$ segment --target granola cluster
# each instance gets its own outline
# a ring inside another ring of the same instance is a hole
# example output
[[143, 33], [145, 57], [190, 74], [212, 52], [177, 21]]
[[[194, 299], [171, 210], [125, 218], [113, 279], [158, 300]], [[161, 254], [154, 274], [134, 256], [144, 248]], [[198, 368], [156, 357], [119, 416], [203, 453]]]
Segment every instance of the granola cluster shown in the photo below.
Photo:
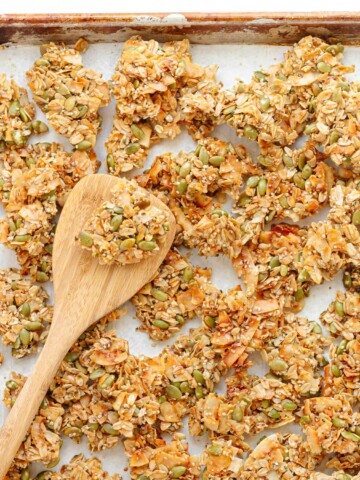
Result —
[[64, 44], [51, 43], [41, 47], [41, 57], [36, 60], [32, 69], [27, 72], [28, 85], [33, 93], [34, 101], [45, 114], [50, 125], [59, 133], [65, 136], [74, 147], [80, 151], [89, 150], [95, 146], [96, 138], [102, 123], [102, 118], [99, 114], [99, 109], [107, 105], [110, 101], [110, 94], [108, 84], [97, 71], [83, 67], [81, 52], [87, 49], [87, 42], [81, 39], [77, 43], [73, 49]]
[[168, 220], [169, 216], [166, 211], [155, 206], [145, 190], [140, 189], [135, 180], [119, 179], [117, 185], [111, 189], [111, 200], [105, 202], [93, 212], [92, 216], [88, 219], [78, 237], [78, 242], [82, 248], [89, 250], [94, 257], [98, 258], [100, 264], [108, 264], [117, 263], [123, 265], [138, 262], [158, 252], [170, 227]]
[[[203, 67], [192, 62], [187, 40], [163, 44], [134, 36], [125, 43], [109, 88], [117, 101], [113, 129], [106, 144], [108, 171], [116, 176], [142, 165], [153, 143], [178, 135], [183, 124], [198, 144], [191, 152], [165, 153], [156, 157], [149, 169], [138, 173], [135, 180], [120, 179], [109, 200], [96, 210], [79, 235], [78, 243], [105, 264], [137, 262], [156, 252], [168, 229], [167, 216], [156, 209], [139, 185], [166, 203], [177, 221], [175, 242], [154, 277], [132, 298], [140, 328], [154, 340], [169, 340], [187, 323], [200, 319], [202, 325], [178, 336], [155, 357], [132, 355], [127, 341], [117, 336], [109, 324], [121, 314], [116, 311], [85, 332], [66, 355], [8, 474], [9, 479], [29, 480], [31, 462], [41, 462], [50, 470], [60, 462], [63, 435], [78, 443], [85, 439], [92, 451], [101, 451], [122, 444], [129, 459], [129, 474], [132, 480], [276, 480], [360, 480], [360, 195], [359, 86], [345, 77], [354, 69], [341, 63], [344, 47], [313, 37], [304, 38], [285, 53], [284, 60], [266, 70], [256, 72], [248, 85], [239, 80], [231, 90], [222, 90], [216, 79], [217, 66]], [[39, 282], [50, 279], [55, 217], [76, 182], [99, 166], [92, 150], [101, 124], [98, 109], [109, 102], [108, 87], [99, 74], [82, 66], [80, 52], [88, 45], [80, 40], [74, 49], [54, 44], [46, 45], [28, 76], [34, 99], [46, 114], [50, 125], [67, 137], [75, 148], [71, 155], [56, 144], [25, 145], [28, 135], [47, 129], [35, 120], [24, 91], [1, 76], [4, 94], [0, 101], [4, 114], [0, 122], [0, 197], [7, 215], [0, 223], [1, 242], [16, 251], [23, 272]], [[16, 270], [0, 271], [0, 334], [17, 358], [33, 352], [45, 338], [52, 314], [45, 292]], [[242, 283], [227, 291], [212, 284], [211, 269], [199, 267], [188, 258], [187, 249], [196, 249], [201, 256], [227, 256]], [[80, 454], [58, 472], [43, 472], [38, 479], [121, 479], [104, 472], [97, 458], [87, 460]], [[339, 290], [319, 318], [306, 319], [300, 313], [313, 286], [333, 279], [342, 273], [344, 290]], [[210, 136], [216, 125], [225, 122], [261, 148], [256, 163], [245, 148]], [[15, 372], [6, 383], [4, 402], [11, 409], [26, 379]], [[206, 445], [200, 456], [193, 455], [182, 429], [187, 425], [191, 436], [206, 436]], [[250, 369], [261, 359], [265, 371], [256, 375]], [[310, 218], [329, 207], [321, 222]], [[308, 136], [302, 147], [294, 143], [302, 136]], [[216, 389], [224, 379], [224, 393]], [[336, 470], [323, 475], [324, 467]]]
[[111, 84], [112, 93], [117, 102], [112, 131], [106, 144], [108, 153], [107, 162], [109, 173], [118, 175], [137, 167], [141, 167], [147, 156], [149, 148], [155, 143], [165, 138], [175, 138], [180, 132], [180, 128], [183, 123], [194, 138], [199, 139], [210, 134], [217, 122], [216, 116], [217, 106], [216, 96], [222, 85], [216, 81], [217, 66], [206, 67], [193, 63], [189, 51], [190, 45], [188, 40], [165, 43], [162, 47], [154, 40], [146, 41], [135, 35], [125, 42]]

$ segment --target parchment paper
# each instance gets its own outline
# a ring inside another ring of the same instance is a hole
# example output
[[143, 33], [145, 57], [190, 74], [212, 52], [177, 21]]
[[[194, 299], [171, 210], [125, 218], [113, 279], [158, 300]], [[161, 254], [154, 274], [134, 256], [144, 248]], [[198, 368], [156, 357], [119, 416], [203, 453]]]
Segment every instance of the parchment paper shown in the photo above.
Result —
[[[283, 46], [249, 45], [213, 45], [209, 46], [193, 45], [192, 50], [194, 61], [206, 65], [219, 64], [218, 77], [226, 87], [232, 86], [237, 77], [249, 82], [253, 71], [266, 67], [281, 60], [283, 52], [288, 48]], [[166, 345], [173, 343], [174, 338], [167, 342], [154, 342], [145, 334], [136, 330], [140, 323], [135, 317], [132, 305], [128, 303], [124, 306], [128, 313], [118, 321], [111, 324], [120, 336], [128, 340], [131, 354], [153, 356], [159, 354]], [[21, 87], [26, 87], [25, 72], [39, 56], [39, 48], [31, 46], [17, 46], [0, 50], [0, 73], [11, 75]], [[121, 44], [109, 44], [91, 45], [83, 57], [85, 66], [101, 71], [105, 79], [110, 79], [121, 50]], [[304, 309], [299, 315], [318, 321], [320, 314], [334, 298], [337, 290], [343, 289], [341, 271], [334, 281], [312, 288]], [[240, 283], [227, 257], [208, 258], [200, 257], [194, 251], [191, 257], [193, 263], [213, 268], [212, 282], [218, 287], [226, 291]], [[0, 369], [0, 398], [11, 370], [28, 375], [36, 359], [35, 355], [21, 359], [14, 359], [11, 355], [11, 349], [0, 344], [0, 350], [5, 356], [4, 362]], [[121, 444], [112, 449], [93, 454], [102, 460], [104, 469], [112, 473], [122, 473], [124, 480], [130, 479], [130, 474], [123, 469], [127, 467], [127, 460]], [[184, 130], [174, 141], [166, 140], [152, 148], [144, 168], [147, 168], [158, 154], [170, 151], [177, 152], [181, 150], [189, 151], [194, 148], [195, 142]], [[112, 127], [112, 119], [115, 109], [115, 101], [100, 111], [103, 117], [103, 126], [97, 142], [96, 151], [99, 159], [103, 161], [106, 157], [104, 144]], [[92, 456], [84, 440], [78, 445], [64, 435], [64, 444], [61, 450], [61, 461], [55, 470], [67, 462], [76, 454], [83, 452], [87, 457]], [[241, 142], [249, 149], [255, 159], [258, 151], [253, 142], [238, 138], [233, 130], [224, 125], [216, 128], [213, 135], [236, 144]], [[13, 252], [0, 245], [0, 268], [18, 267], [16, 257]], [[68, 141], [50, 128], [50, 132], [39, 137], [32, 136], [31, 142], [42, 141], [58, 141], [70, 152], [71, 147]], [[345, 49], [344, 63], [357, 65], [360, 70], [359, 47], [349, 47]], [[191, 454], [200, 454], [206, 442], [206, 435], [197, 439], [189, 438]], [[280, 431], [299, 431], [295, 424], [276, 430], [269, 430], [246, 440], [253, 446], [262, 435]], [[250, 368], [250, 373], [264, 374], [268, 371], [256, 353], [252, 358], [254, 366]], [[200, 326], [200, 319], [194, 319], [186, 324], [180, 333], [186, 333], [189, 329]], [[301, 223], [306, 224], [323, 219], [327, 215], [324, 208], [319, 214]], [[7, 415], [6, 406], [0, 404], [0, 426]], [[219, 393], [225, 393], [224, 379], [214, 390]], [[32, 467], [32, 474], [44, 470], [44, 466], [40, 464]], [[37, 107], [37, 118], [46, 121], [45, 117]], [[52, 285], [49, 283], [44, 286], [52, 296]], [[354, 74], [348, 77], [352, 80], [358, 76]], [[102, 165], [101, 171], [106, 171]]]

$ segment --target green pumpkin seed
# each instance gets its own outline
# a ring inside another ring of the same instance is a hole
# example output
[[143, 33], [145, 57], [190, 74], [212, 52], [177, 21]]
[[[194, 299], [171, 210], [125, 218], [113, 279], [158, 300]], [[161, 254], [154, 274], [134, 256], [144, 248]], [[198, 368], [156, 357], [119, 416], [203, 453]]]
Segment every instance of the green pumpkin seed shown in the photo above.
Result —
[[281, 265], [280, 270], [280, 275], [283, 277], [287, 276], [289, 269], [290, 268], [286, 265]]
[[16, 229], [18, 229], [22, 227], [23, 226], [23, 222], [22, 219], [17, 219], [16, 222]]
[[113, 216], [110, 222], [110, 230], [113, 232], [118, 231], [123, 221], [123, 216], [121, 215], [116, 215], [114, 216]]
[[194, 275], [194, 269], [191, 267], [186, 267], [183, 271], [182, 277], [184, 282], [188, 283], [193, 279]]
[[21, 343], [25, 346], [27, 346], [30, 344], [31, 340], [31, 335], [29, 331], [25, 328], [24, 328], [20, 331], [19, 335]]
[[74, 352], [68, 352], [64, 358], [64, 362], [65, 361], [68, 363], [72, 363], [76, 361], [79, 357], [79, 353], [72, 351]]
[[26, 140], [25, 138], [19, 130], [15, 130], [13, 131], [12, 132], [12, 139], [16, 146], [21, 147], [25, 145]]
[[71, 111], [75, 108], [76, 102], [76, 97], [74, 96], [70, 96], [72, 97], [67, 98], [64, 103], [64, 107], [66, 111], [70, 112]]
[[41, 57], [35, 61], [36, 66], [49, 66], [50, 64], [50, 62], [44, 58], [42, 57]]
[[20, 116], [20, 118], [21, 118], [23, 122], [28, 122], [30, 121], [30, 117], [29, 116], [24, 108], [20, 108], [19, 112]]
[[122, 241], [119, 246], [120, 250], [123, 251], [127, 250], [131, 248], [135, 245], [136, 242], [134, 238], [129, 238]]
[[160, 289], [152, 288], [150, 292], [153, 297], [158, 300], [164, 302], [162, 301], [166, 301], [168, 299], [168, 295]]
[[223, 115], [229, 115], [234, 113], [236, 109], [236, 105], [232, 105], [223, 110]]
[[87, 425], [86, 426], [88, 430], [93, 431], [97, 431], [99, 428], [100, 427], [98, 423], [87, 423]]
[[339, 355], [342, 355], [346, 350], [347, 346], [347, 342], [346, 340], [342, 340], [339, 345], [336, 352], [338, 356]]
[[330, 72], [331, 68], [332, 67], [328, 64], [324, 62], [319, 62], [317, 65], [318, 70], [323, 73], [327, 73]]
[[204, 389], [200, 386], [197, 386], [195, 389], [195, 395], [196, 399], [200, 400], [201, 399], [204, 397], [203, 390]]
[[259, 71], [255, 71], [254, 73], [254, 77], [261, 81], [267, 81], [266, 75], [263, 72]]
[[237, 422], [241, 422], [243, 419], [243, 410], [240, 406], [236, 406], [233, 411], [231, 416], [232, 420], [236, 421]]
[[163, 330], [167, 330], [169, 327], [169, 323], [168, 323], [165, 321], [158, 319], [156, 319], [152, 321], [152, 323], [154, 326]]
[[57, 92], [61, 94], [62, 96], [66, 96], [70, 95], [70, 91], [68, 87], [66, 85], [62, 84], [58, 87], [58, 88]]
[[121, 434], [120, 433], [119, 430], [114, 429], [112, 425], [108, 423], [105, 423], [102, 428], [104, 432], [108, 434], [113, 436], [117, 436]]
[[343, 284], [346, 289], [350, 289], [352, 286], [352, 281], [351, 276], [349, 272], [345, 271], [343, 277]]
[[339, 428], [343, 428], [347, 426], [347, 422], [339, 418], [335, 417], [332, 419], [332, 423], [335, 427]]
[[221, 156], [213, 156], [209, 159], [209, 163], [214, 166], [219, 167], [224, 161], [225, 163], [225, 157]]
[[196, 369], [193, 372], [193, 376], [196, 381], [199, 385], [203, 385], [205, 384], [205, 380], [202, 372]]
[[299, 156], [298, 161], [298, 168], [302, 171], [306, 164], [306, 158], [305, 154], [301, 153]]
[[331, 367], [331, 371], [334, 377], [340, 377], [342, 376], [341, 371], [337, 365], [333, 364]]
[[315, 123], [307, 125], [305, 129], [304, 128], [304, 133], [305, 135], [309, 135], [315, 132], [317, 128], [316, 124]]
[[210, 328], [214, 328], [215, 325], [218, 317], [205, 316], [204, 319], [204, 323]]
[[175, 318], [177, 322], [180, 326], [184, 325], [185, 321], [184, 317], [182, 315], [178, 314], [175, 317]]
[[25, 317], [29, 317], [31, 313], [31, 309], [29, 304], [28, 302], [24, 302], [21, 307], [21, 312]]
[[47, 468], [53, 468], [57, 466], [60, 461], [60, 457], [58, 457], [58, 458], [54, 460], [45, 466], [47, 466]]
[[258, 189], [259, 195], [264, 196], [266, 194], [267, 188], [267, 180], [263, 178], [262, 177], [259, 181], [258, 185]]
[[333, 131], [330, 136], [329, 141], [330, 144], [333, 144], [337, 142], [340, 136], [338, 132], [337, 131]]
[[10, 103], [8, 111], [9, 115], [13, 117], [18, 116], [20, 113], [20, 104], [18, 101], [14, 101]]
[[79, 240], [81, 244], [87, 247], [91, 247], [93, 244], [93, 239], [90, 234], [89, 234], [86, 232], [81, 232], [79, 235]]
[[297, 303], [298, 302], [299, 302], [304, 299], [305, 295], [303, 290], [302, 288], [298, 288], [295, 293], [294, 296], [294, 297]]
[[339, 103], [341, 102], [343, 98], [342, 96], [342, 92], [340, 88], [338, 89], [336, 89], [332, 94], [332, 101], [337, 102], [335, 103]]
[[91, 142], [87, 140], [83, 140], [78, 144], [76, 146], [77, 149], [81, 151], [84, 151], [90, 149], [92, 147], [92, 143]]
[[350, 84], [346, 82], [341, 82], [337, 84], [338, 87], [345, 91], [350, 91]]
[[136, 153], [140, 148], [140, 145], [136, 143], [132, 144], [130, 144], [125, 148], [125, 152], [127, 155], [131, 155]]
[[295, 403], [290, 400], [287, 399], [282, 402], [282, 405], [285, 411], [295, 411], [298, 407]]
[[300, 174], [299, 172], [294, 175], [293, 180], [294, 184], [299, 188], [303, 190], [305, 190], [305, 181], [302, 177], [301, 172]]
[[356, 226], [359, 226], [360, 224], [360, 210], [358, 210], [354, 212], [352, 216], [352, 224]]
[[78, 112], [75, 116], [73, 114], [73, 117], [77, 119], [81, 118], [85, 116], [88, 110], [88, 107], [85, 105], [79, 105], [77, 106]]
[[105, 374], [105, 370], [101, 368], [98, 368], [94, 370], [90, 373], [90, 378], [91, 380], [95, 380], [101, 377]]
[[242, 207], [250, 203], [251, 203], [251, 198], [245, 194], [242, 194], [239, 199], [238, 204], [241, 208]]
[[179, 181], [176, 188], [177, 188], [177, 192], [181, 195], [185, 193], [187, 189], [188, 186], [186, 181], [187, 180], [183, 179]]
[[302, 416], [300, 420], [300, 425], [304, 425], [310, 423], [310, 417], [306, 415], [307, 416]]
[[199, 158], [201, 162], [205, 165], [207, 165], [209, 162], [210, 155], [209, 154], [205, 147], [202, 146], [200, 149], [199, 154]]
[[335, 324], [334, 323], [333, 321], [330, 325], [330, 329], [329, 327], [331, 333], [336, 334], [338, 333], [338, 331]]
[[15, 232], [17, 229], [16, 223], [12, 220], [10, 219], [8, 222], [10, 232]]
[[252, 126], [247, 124], [244, 128], [244, 133], [247, 138], [253, 141], [254, 141], [257, 139], [258, 135], [258, 133], [256, 129]]
[[185, 162], [181, 167], [179, 173], [180, 177], [184, 177], [184, 178], [190, 173], [191, 169], [191, 163], [189, 162]]
[[271, 411], [267, 413], [267, 415], [269, 418], [277, 420], [278, 419], [282, 416], [280, 414], [277, 410], [273, 409], [271, 410], [269, 410]]
[[299, 283], [302, 283], [308, 281], [310, 278], [310, 276], [307, 270], [305, 269], [303, 269], [299, 274], [297, 279]]
[[141, 250], [146, 251], [150, 251], [154, 250], [157, 246], [156, 242], [152, 241], [142, 241], [138, 243], [138, 246]]
[[258, 162], [262, 165], [267, 168], [271, 166], [273, 164], [273, 160], [269, 157], [267, 156], [259, 155], [258, 158]]
[[308, 179], [312, 174], [312, 169], [308, 164], [306, 165], [305, 165], [303, 169], [301, 174], [304, 179]]
[[221, 216], [229, 216], [228, 212], [224, 211], [226, 210], [220, 209], [216, 209], [211, 212], [211, 215], [216, 215], [220, 217]]
[[248, 187], [253, 188], [257, 187], [258, 183], [259, 183], [260, 177], [256, 175], [251, 177], [247, 180], [246, 185]]
[[107, 163], [109, 170], [113, 169], [115, 166], [115, 162], [114, 158], [112, 154], [108, 154], [107, 157]]
[[294, 163], [291, 157], [285, 154], [284, 154], [282, 158], [283, 162], [288, 168], [292, 168], [294, 165]]
[[180, 387], [181, 392], [185, 394], [188, 393], [192, 393], [192, 390], [188, 382], [184, 381], [186, 382], [181, 382]]
[[258, 278], [258, 282], [261, 282], [265, 280], [268, 276], [269, 275], [265, 272], [261, 272], [260, 274], [259, 272]]
[[136, 480], [151, 480], [150, 477], [147, 476], [142, 474], [143, 475], [138, 476]]
[[[49, 131], [49, 129], [47, 125], [43, 122], [39, 120], [34, 120], [32, 123], [32, 127], [35, 132], [38, 133], [45, 133]], [[33, 163], [35, 163], [34, 161]]]
[[270, 369], [274, 371], [284, 371], [288, 369], [288, 365], [285, 361], [280, 358], [274, 358], [269, 364]]
[[162, 404], [166, 402], [167, 400], [166, 396], [163, 395], [159, 397], [158, 400], [159, 404]]
[[221, 455], [223, 450], [221, 446], [219, 445], [213, 444], [207, 448], [207, 452], [211, 455], [217, 456]]
[[356, 442], [360, 442], [360, 436], [355, 434], [355, 433], [348, 431], [345, 430], [340, 433], [342, 437], [348, 440], [350, 440]]
[[265, 112], [269, 109], [270, 105], [270, 99], [267, 97], [261, 97], [259, 101], [260, 110], [263, 112]]
[[6, 387], [11, 391], [15, 390], [19, 387], [18, 386], [17, 382], [13, 380], [10, 380], [6, 382]]
[[341, 53], [344, 51], [344, 46], [340, 44], [336, 44], [338, 45], [332, 45], [328, 47], [327, 46], [326, 52], [328, 52], [335, 56], [336, 54]]
[[269, 265], [270, 269], [273, 269], [281, 265], [280, 264], [279, 258], [280, 257], [276, 256], [274, 257], [270, 260]]
[[141, 140], [144, 138], [145, 134], [145, 132], [139, 127], [135, 124], [132, 124], [131, 127], [131, 131], [134, 136], [138, 139]]
[[26, 330], [31, 331], [31, 332], [41, 330], [43, 327], [42, 323], [37, 321], [32, 321], [34, 322], [29, 322], [25, 324], [25, 326]]
[[262, 409], [267, 409], [270, 405], [270, 401], [268, 400], [264, 400], [260, 403], [262, 404], [260, 405]]
[[315, 333], [320, 334], [322, 333], [322, 329], [321, 326], [317, 323], [316, 322], [312, 322], [313, 324], [312, 332]]
[[170, 384], [171, 385], [167, 385], [165, 391], [166, 389], [166, 394], [168, 398], [176, 399], [180, 399], [182, 397], [182, 393], [180, 389], [179, 388], [175, 386]]
[[265, 221], [266, 223], [270, 223], [274, 218], [276, 214], [276, 211], [274, 210], [269, 213], [269, 214], [265, 216]]
[[45, 283], [45, 282], [49, 281], [50, 278], [45, 272], [39, 271], [36, 274], [36, 281], [41, 283]]
[[171, 471], [172, 478], [176, 478], [174, 479], [181, 478], [186, 472], [186, 467], [182, 466], [176, 466], [172, 468]]
[[335, 301], [334, 305], [336, 313], [340, 316], [343, 317], [345, 314], [344, 306], [342, 302], [338, 301]]
[[101, 389], [109, 388], [114, 382], [116, 378], [115, 375], [111, 374], [110, 374], [105, 375], [104, 381], [103, 379], [100, 385], [99, 385]]
[[26, 469], [22, 471], [20, 478], [20, 480], [31, 480], [30, 471], [27, 469]]

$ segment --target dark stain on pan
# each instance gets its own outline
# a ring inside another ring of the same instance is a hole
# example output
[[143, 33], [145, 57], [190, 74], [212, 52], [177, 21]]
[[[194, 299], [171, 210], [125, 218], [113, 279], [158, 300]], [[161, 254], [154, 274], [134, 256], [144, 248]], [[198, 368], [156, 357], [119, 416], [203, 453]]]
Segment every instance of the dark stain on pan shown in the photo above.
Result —
[[85, 36], [91, 42], [123, 41], [131, 35], [139, 34], [147, 38], [154, 37], [160, 41], [176, 40], [187, 36], [191, 42], [205, 44], [222, 43], [281, 44], [291, 44], [308, 34], [316, 35], [333, 42], [338, 41], [349, 44], [360, 44], [360, 13], [355, 12], [333, 13], [251, 13], [245, 14], [231, 13], [217, 14], [183, 13], [181, 17], [168, 14], [130, 14], [126, 15], [112, 14], [16, 15], [0, 15], [0, 44], [39, 44], [51, 41], [66, 41], [71, 43], [81, 36]]

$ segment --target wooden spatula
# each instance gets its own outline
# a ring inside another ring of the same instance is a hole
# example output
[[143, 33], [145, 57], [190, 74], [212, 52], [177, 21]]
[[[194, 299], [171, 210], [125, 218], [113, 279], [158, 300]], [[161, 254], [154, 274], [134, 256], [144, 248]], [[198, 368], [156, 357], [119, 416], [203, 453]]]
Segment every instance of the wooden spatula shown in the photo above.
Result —
[[[46, 343], [32, 372], [9, 414], [0, 432], [0, 479], [4, 478], [14, 458], [65, 355], [81, 334], [96, 321], [127, 301], [146, 283], [153, 277], [172, 245], [175, 233], [175, 219], [169, 211], [170, 228], [158, 253], [136, 264], [121, 266], [116, 265], [102, 266], [90, 254], [75, 243], [75, 237], [81, 230], [86, 220], [103, 201], [110, 199], [110, 190], [117, 182], [118, 178], [108, 175], [97, 174], [87, 176], [78, 183], [70, 194], [61, 214], [55, 236], [53, 256], [53, 274], [55, 303], [53, 320]], [[159, 208], [168, 209], [161, 201], [147, 192], [153, 203]]]

